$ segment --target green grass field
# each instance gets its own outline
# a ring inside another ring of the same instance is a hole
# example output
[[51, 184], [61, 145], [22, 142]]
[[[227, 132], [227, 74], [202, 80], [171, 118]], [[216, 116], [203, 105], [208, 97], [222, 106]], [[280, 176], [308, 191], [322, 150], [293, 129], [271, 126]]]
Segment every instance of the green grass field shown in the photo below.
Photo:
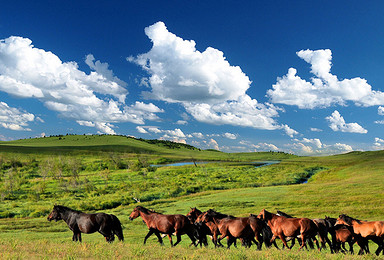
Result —
[[[0, 251], [4, 252], [1, 258], [57, 258], [76, 259], [80, 258], [157, 259], [174, 258], [203, 259], [252, 259], [257, 258], [280, 259], [330, 259], [361, 258], [357, 256], [331, 255], [329, 250], [297, 252], [296, 246], [292, 251], [271, 249], [259, 251], [254, 248], [214, 249], [211, 243], [208, 248], [189, 248], [189, 238], [184, 237], [180, 246], [171, 249], [166, 238], [164, 247], [159, 246], [154, 236], [149, 239], [146, 246], [141, 245], [147, 229], [140, 219], [129, 221], [128, 216], [136, 205], [142, 205], [167, 214], [187, 214], [191, 206], [204, 210], [213, 208], [221, 212], [238, 216], [246, 216], [250, 213], [258, 214], [263, 208], [273, 212], [281, 210], [298, 217], [321, 218], [325, 216], [337, 217], [342, 212], [359, 219], [370, 220], [384, 220], [384, 192], [384, 151], [370, 152], [360, 152], [324, 157], [299, 157], [277, 152], [261, 153], [230, 154], [214, 151], [202, 151], [186, 146], [175, 146], [171, 143], [152, 143], [120, 136], [69, 136], [22, 140], [10, 142], [0, 142]], [[100, 234], [83, 235], [83, 244], [76, 244], [71, 241], [72, 234], [64, 222], [49, 222], [45, 219], [55, 203], [64, 205], [88, 212], [101, 212], [112, 213], [119, 217], [124, 226], [125, 242], [106, 243]], [[176, 161], [212, 161], [212, 163], [175, 167], [154, 168], [151, 164]], [[279, 164], [256, 168], [249, 162], [279, 160]], [[308, 178], [308, 183], [297, 184]], [[365, 259], [376, 258], [369, 254]]]

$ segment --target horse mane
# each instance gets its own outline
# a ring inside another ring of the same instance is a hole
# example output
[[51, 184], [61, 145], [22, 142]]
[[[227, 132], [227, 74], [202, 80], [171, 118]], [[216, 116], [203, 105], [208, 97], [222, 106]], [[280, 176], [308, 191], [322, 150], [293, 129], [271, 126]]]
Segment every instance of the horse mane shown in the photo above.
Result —
[[142, 212], [146, 214], [154, 213], [159, 214], [163, 214], [158, 212], [157, 212], [153, 210], [148, 209], [142, 206], [138, 206], [135, 208]]
[[288, 218], [294, 218], [294, 217], [284, 212], [277, 210], [277, 215], [282, 216]]
[[231, 215], [224, 214], [216, 211], [212, 209], [209, 209], [207, 212], [207, 213], [209, 216], [221, 219], [226, 218], [234, 219], [235, 217]]
[[357, 219], [355, 219], [351, 217], [344, 214], [342, 214], [338, 217], [347, 223], [348, 225], [352, 225], [352, 221], [356, 221], [357, 223], [361, 224], [361, 221]]
[[54, 209], [56, 209], [60, 212], [70, 211], [78, 213], [82, 213], [81, 211], [75, 210], [65, 206], [61, 205], [54, 205]]

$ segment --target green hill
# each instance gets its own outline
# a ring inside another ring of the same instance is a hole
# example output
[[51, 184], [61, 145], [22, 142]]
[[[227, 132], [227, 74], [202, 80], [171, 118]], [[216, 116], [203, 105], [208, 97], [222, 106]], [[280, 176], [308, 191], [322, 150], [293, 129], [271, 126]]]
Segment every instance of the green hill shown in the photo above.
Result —
[[[178, 144], [152, 140], [140, 140], [119, 136], [58, 136], [0, 143], [0, 231], [2, 235], [0, 242], [6, 252], [12, 252], [9, 258], [23, 258], [24, 251], [36, 258], [45, 257], [59, 258], [64, 255], [76, 258], [115, 257], [117, 253], [123, 258], [179, 258], [183, 257], [228, 259], [241, 258], [296, 258], [339, 259], [341, 255], [331, 256], [328, 250], [322, 251], [298, 252], [234, 249], [227, 252], [211, 248], [198, 251], [188, 247], [189, 241], [184, 237], [181, 247], [172, 252], [167, 246], [161, 248], [157, 246], [155, 238], [149, 240], [147, 246], [142, 247], [142, 240], [148, 230], [140, 220], [128, 221], [129, 214], [136, 205], [142, 205], [167, 214], [186, 214], [191, 206], [205, 210], [213, 208], [221, 212], [238, 216], [246, 216], [250, 213], [258, 214], [264, 207], [273, 212], [281, 210], [298, 217], [322, 218], [326, 215], [336, 217], [343, 212], [362, 220], [384, 220], [384, 208], [382, 204], [384, 197], [384, 151], [359, 152], [323, 157], [300, 157], [282, 153], [250, 153], [230, 154], [214, 151], [202, 151], [193, 147]], [[123, 223], [126, 240], [124, 244], [107, 245], [98, 234], [83, 236], [85, 244], [74, 247], [70, 240], [71, 233], [63, 222], [50, 223], [45, 220], [54, 203], [89, 212], [101, 211], [116, 214]], [[173, 167], [152, 167], [152, 163], [189, 160], [210, 162], [202, 164]], [[277, 159], [280, 163], [257, 168], [251, 162]]]

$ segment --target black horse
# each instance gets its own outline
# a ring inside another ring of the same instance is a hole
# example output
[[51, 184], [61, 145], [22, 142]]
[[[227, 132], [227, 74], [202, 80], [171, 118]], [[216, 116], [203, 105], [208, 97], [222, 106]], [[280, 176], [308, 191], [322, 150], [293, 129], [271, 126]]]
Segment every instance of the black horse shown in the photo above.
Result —
[[81, 233], [85, 233], [87, 234], [97, 232], [101, 233], [105, 238], [107, 242], [113, 242], [115, 238], [115, 234], [119, 238], [120, 242], [124, 240], [122, 226], [119, 220], [115, 215], [103, 213], [88, 214], [80, 211], [74, 210], [64, 206], [55, 205], [52, 211], [47, 218], [49, 222], [53, 220], [57, 221], [60, 220], [64, 220], [67, 224], [71, 231], [73, 231], [73, 241], [82, 241], [81, 237]]

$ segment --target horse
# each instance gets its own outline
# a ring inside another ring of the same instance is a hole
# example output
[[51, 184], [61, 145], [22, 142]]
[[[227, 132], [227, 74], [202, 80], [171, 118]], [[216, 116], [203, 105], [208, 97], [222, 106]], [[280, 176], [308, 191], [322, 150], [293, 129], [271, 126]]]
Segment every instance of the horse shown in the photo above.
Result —
[[302, 243], [299, 249], [300, 250], [305, 246], [305, 242], [307, 238], [312, 238], [316, 243], [318, 250], [319, 246], [316, 236], [318, 230], [316, 224], [311, 220], [307, 218], [288, 218], [271, 213], [264, 209], [259, 213], [258, 218], [267, 221], [272, 231], [273, 235], [271, 242], [272, 242], [278, 237], [281, 239], [285, 247], [289, 248], [286, 239], [288, 237], [295, 237], [300, 236]]
[[348, 250], [345, 247], [345, 243], [349, 243], [349, 253], [354, 254], [353, 246], [356, 241], [359, 240], [358, 235], [356, 235], [353, 231], [352, 227], [340, 224], [335, 226], [335, 235], [336, 241], [335, 248], [335, 252], [339, 252], [340, 251], [344, 253]]
[[193, 224], [195, 227], [195, 237], [196, 237], [198, 241], [198, 246], [199, 244], [201, 248], [203, 246], [201, 245], [208, 246], [207, 237], [205, 236], [209, 235], [212, 237], [209, 227], [205, 224], [201, 222], [196, 221], [199, 216], [203, 214], [204, 213], [195, 207], [193, 207], [186, 216]]
[[[201, 227], [201, 228], [205, 230], [206, 234], [210, 236], [213, 243], [215, 247], [224, 247], [224, 246], [218, 239], [217, 241], [217, 236], [220, 235], [220, 232], [216, 224], [212, 221], [207, 221], [203, 222], [201, 218], [205, 215], [204, 214], [200, 214], [195, 221], [195, 225], [197, 225]], [[223, 218], [228, 217], [233, 217], [233, 216], [221, 214]], [[235, 244], [236, 246], [236, 241]]]
[[[141, 206], [137, 206], [132, 212], [129, 217], [130, 220], [134, 220], [136, 218], [140, 216], [148, 227], [149, 231], [144, 239], [144, 245], [147, 239], [154, 233], [158, 238], [159, 242], [162, 246], [163, 242], [160, 234], [167, 234], [169, 238], [172, 247], [177, 245], [181, 240], [181, 235], [186, 234], [188, 235], [192, 242], [192, 244], [196, 246], [195, 242], [194, 231], [194, 226], [186, 216], [180, 214], [170, 215], [165, 215], [145, 208]], [[174, 245], [172, 239], [172, 234], [176, 234], [177, 240]]]
[[[213, 210], [209, 210], [203, 214], [202, 218], [202, 222], [206, 222], [213, 221], [218, 228], [221, 235], [218, 239], [216, 234], [215, 240], [219, 241], [226, 237], [228, 238], [227, 243], [228, 249], [235, 242], [237, 238], [241, 239], [244, 246], [250, 247], [252, 242], [253, 242], [257, 245], [258, 249], [261, 249], [262, 241], [260, 234], [262, 229], [262, 224], [261, 226], [260, 220], [254, 217], [238, 217], [228, 216], [224, 217], [225, 215], [220, 213]], [[257, 240], [256, 242], [255, 237]]]
[[[295, 244], [295, 239], [297, 239], [299, 244], [301, 244], [301, 240], [300, 236], [296, 236], [298, 237], [286, 237], [286, 241], [292, 241], [290, 248], [291, 250]], [[288, 218], [295, 218], [295, 217], [284, 212], [277, 210], [277, 211], [276, 215], [281, 216]], [[308, 243], [311, 249], [315, 248], [314, 247], [313, 243], [311, 239], [308, 239], [306, 242]], [[307, 247], [305, 244], [305, 248], [307, 249]], [[283, 244], [283, 248], [285, 247]]]
[[53, 221], [64, 220], [70, 229], [73, 233], [72, 240], [82, 242], [81, 233], [85, 233], [87, 234], [91, 233], [98, 232], [104, 236], [107, 242], [113, 242], [115, 238], [115, 234], [119, 238], [120, 242], [124, 240], [122, 226], [119, 220], [116, 216], [112, 214], [100, 213], [90, 214], [84, 213], [80, 211], [74, 210], [64, 206], [59, 205], [55, 205], [52, 211], [47, 218], [48, 221]]
[[384, 249], [383, 251], [384, 243], [384, 221], [362, 221], [348, 216], [344, 214], [340, 214], [338, 218], [336, 224], [342, 224], [353, 227], [353, 232], [361, 237], [369, 239], [376, 243], [378, 247], [375, 253], [378, 256], [382, 250], [384, 256]]

